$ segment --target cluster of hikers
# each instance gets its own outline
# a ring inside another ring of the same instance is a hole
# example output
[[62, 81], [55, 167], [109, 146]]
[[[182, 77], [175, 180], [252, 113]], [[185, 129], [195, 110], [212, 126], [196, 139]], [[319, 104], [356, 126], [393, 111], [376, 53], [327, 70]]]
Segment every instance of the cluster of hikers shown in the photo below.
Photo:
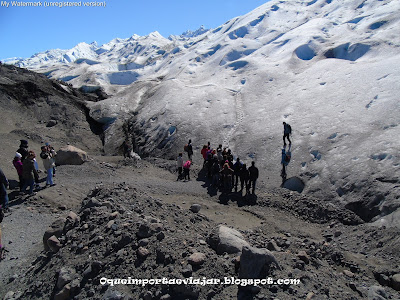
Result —
[[[16, 153], [12, 163], [16, 170], [19, 180], [19, 189], [21, 195], [26, 194], [33, 195], [34, 191], [40, 189], [40, 185], [39, 174], [40, 172], [38, 164], [36, 160], [36, 155], [34, 151], [29, 150], [28, 141], [24, 140], [20, 140], [20, 145]], [[42, 160], [44, 169], [47, 174], [45, 187], [54, 186], [53, 177], [55, 177], [55, 159], [56, 153], [53, 147], [48, 143], [47, 143], [41, 147], [40, 157]], [[9, 199], [7, 191], [9, 187], [9, 182], [3, 171], [0, 168], [0, 223], [2, 222], [4, 215], [9, 209]], [[4, 254], [4, 249], [1, 243], [1, 228], [0, 231], [0, 260]]]
[[[203, 158], [203, 168], [207, 174], [207, 178], [211, 181], [211, 185], [217, 188], [221, 188], [222, 192], [225, 193], [230, 192], [234, 188], [236, 193], [238, 191], [239, 183], [240, 181], [240, 192], [246, 191], [246, 194], [255, 193], [256, 182], [259, 176], [259, 172], [253, 160], [250, 167], [249, 167], [241, 161], [239, 156], [234, 163], [234, 157], [230, 149], [228, 149], [221, 144], [215, 149], [210, 146], [210, 141], [208, 145], [204, 145], [201, 151], [201, 154]], [[177, 180], [190, 180], [190, 168], [192, 163], [193, 147], [190, 139], [188, 144], [184, 146], [184, 151], [187, 152], [188, 160], [184, 162], [183, 157], [183, 153], [179, 153], [177, 160], [178, 176]]]
[[[207, 176], [211, 181], [211, 185], [218, 188], [222, 188], [222, 192], [229, 192], [234, 188], [236, 193], [240, 182], [240, 192], [246, 191], [246, 194], [250, 193], [254, 194], [257, 180], [259, 176], [259, 172], [253, 160], [247, 169], [247, 165], [242, 162], [238, 156], [234, 163], [234, 157], [230, 149], [223, 148], [221, 143], [215, 150], [210, 145], [210, 141], [208, 144], [203, 146], [201, 150], [201, 154], [203, 158], [203, 168], [205, 169]], [[282, 185], [286, 180], [287, 176], [286, 169], [291, 159], [291, 143], [290, 136], [292, 132], [291, 126], [283, 121], [283, 144], [281, 160], [282, 169], [281, 173], [282, 181]], [[184, 152], [187, 153], [188, 158], [185, 162], [182, 152], [178, 154], [177, 161], [178, 176], [177, 180], [190, 180], [190, 168], [192, 164], [193, 150], [192, 141], [190, 140], [184, 147]], [[286, 149], [286, 138], [289, 143], [288, 149]]]

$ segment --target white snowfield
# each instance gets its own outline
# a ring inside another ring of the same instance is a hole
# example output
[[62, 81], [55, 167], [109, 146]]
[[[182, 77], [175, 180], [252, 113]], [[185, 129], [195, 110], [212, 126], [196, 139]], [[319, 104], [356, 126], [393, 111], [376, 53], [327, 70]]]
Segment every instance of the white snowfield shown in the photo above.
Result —
[[288, 168], [288, 177], [297, 176], [305, 182], [304, 194], [313, 193], [338, 207], [347, 204], [366, 221], [374, 221], [380, 225], [394, 225], [400, 206], [399, 154], [400, 150], [400, 0], [327, 0], [301, 1], [289, 0], [268, 2], [248, 14], [232, 19], [216, 29], [166, 38], [155, 32], [143, 37], [135, 35], [128, 39], [115, 39], [102, 46], [82, 43], [70, 50], [51, 50], [25, 59], [8, 61], [68, 82], [77, 87], [95, 88], [102, 87], [112, 97], [103, 101], [90, 104], [92, 117], [108, 125], [105, 148], [107, 153], [113, 153], [123, 142], [122, 124], [134, 115], [131, 130], [135, 130], [135, 139], [142, 153], [162, 154], [172, 158], [181, 150], [190, 137], [199, 148], [209, 140], [214, 147], [221, 142], [249, 164], [253, 158], [261, 171], [263, 183], [268, 186], [279, 186], [283, 125], [283, 120], [292, 125], [292, 159]]

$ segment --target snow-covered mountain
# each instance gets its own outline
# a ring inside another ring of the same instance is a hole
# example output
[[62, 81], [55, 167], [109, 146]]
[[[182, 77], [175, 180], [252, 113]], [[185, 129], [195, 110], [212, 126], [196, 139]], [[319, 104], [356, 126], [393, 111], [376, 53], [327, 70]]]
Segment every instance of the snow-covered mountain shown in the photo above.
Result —
[[289, 0], [269, 2], [243, 16], [235, 18], [214, 29], [165, 38], [156, 32], [143, 37], [135, 35], [128, 39], [115, 39], [102, 46], [82, 43], [70, 50], [52, 50], [35, 55], [28, 59], [8, 61], [28, 68], [88, 89], [102, 87], [112, 97], [91, 105], [91, 116], [108, 125], [105, 143], [105, 152], [114, 153], [127, 134], [132, 135], [138, 152], [175, 156], [190, 137], [199, 148], [209, 140], [213, 146], [222, 143], [247, 162], [255, 160], [261, 171], [263, 184], [278, 187], [280, 180], [280, 160], [282, 144], [282, 120], [291, 123], [293, 130], [292, 158], [287, 175], [300, 177], [305, 183], [304, 193], [317, 193], [335, 205], [346, 205], [368, 221], [387, 215], [376, 222], [386, 224], [400, 214], [399, 168], [400, 101], [400, 0], [315, 0], [309, 1]]

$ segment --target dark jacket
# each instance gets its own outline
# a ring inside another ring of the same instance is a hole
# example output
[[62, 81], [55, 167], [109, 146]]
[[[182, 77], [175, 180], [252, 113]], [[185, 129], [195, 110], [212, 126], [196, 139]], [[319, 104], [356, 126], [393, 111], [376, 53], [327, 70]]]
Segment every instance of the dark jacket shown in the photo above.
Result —
[[16, 152], [20, 153], [22, 156], [21, 161], [23, 162], [28, 155], [28, 146], [22, 145], [20, 145], [20, 147]]
[[250, 177], [250, 180], [257, 180], [259, 176], [259, 172], [257, 167], [253, 166], [250, 166], [248, 169]]
[[33, 159], [25, 159], [23, 163], [23, 173], [22, 175], [24, 180], [34, 180], [37, 182], [39, 178], [37, 171], [35, 168]]

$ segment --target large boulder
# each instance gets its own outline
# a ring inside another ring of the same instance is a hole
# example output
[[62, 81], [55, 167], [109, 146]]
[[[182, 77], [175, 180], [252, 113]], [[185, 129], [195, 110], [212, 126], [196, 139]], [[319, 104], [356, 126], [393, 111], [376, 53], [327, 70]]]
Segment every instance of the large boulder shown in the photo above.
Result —
[[88, 156], [86, 152], [80, 149], [70, 145], [61, 148], [57, 153], [55, 160], [56, 165], [80, 165], [84, 163], [84, 162], [88, 160]]
[[264, 267], [274, 262], [278, 268], [280, 268], [278, 263], [276, 259], [272, 253], [268, 250], [263, 248], [258, 248], [247, 246], [242, 248], [242, 253], [240, 257], [240, 265], [239, 278], [250, 278], [254, 279], [260, 276]]
[[227, 253], [230, 254], [237, 253], [241, 252], [244, 246], [251, 246], [244, 239], [241, 233], [234, 229], [221, 225], [214, 229], [210, 235], [207, 240], [208, 244], [219, 254]]

